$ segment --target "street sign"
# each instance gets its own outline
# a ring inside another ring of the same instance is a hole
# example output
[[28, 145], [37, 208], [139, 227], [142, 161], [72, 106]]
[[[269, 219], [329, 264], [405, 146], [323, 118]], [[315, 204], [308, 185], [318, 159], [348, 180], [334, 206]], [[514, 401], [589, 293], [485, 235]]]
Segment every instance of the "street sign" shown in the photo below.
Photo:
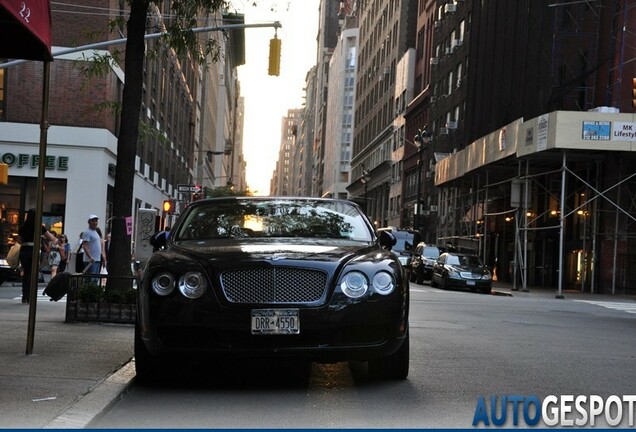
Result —
[[177, 191], [180, 193], [195, 193], [200, 192], [200, 187], [195, 185], [190, 185], [180, 184], [178, 185], [177, 186]]

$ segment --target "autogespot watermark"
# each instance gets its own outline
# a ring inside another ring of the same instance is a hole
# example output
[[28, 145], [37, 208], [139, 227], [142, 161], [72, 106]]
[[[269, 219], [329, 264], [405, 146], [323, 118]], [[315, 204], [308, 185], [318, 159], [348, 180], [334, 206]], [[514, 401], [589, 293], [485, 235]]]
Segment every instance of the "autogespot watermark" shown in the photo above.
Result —
[[577, 426], [594, 427], [600, 422], [605, 426], [618, 426], [625, 420], [630, 427], [634, 427], [634, 409], [636, 402], [636, 395], [611, 396], [604, 398], [598, 395], [550, 395], [541, 399], [534, 395], [506, 395], [498, 396], [492, 394], [488, 400], [481, 395], [477, 401], [472, 426], [507, 426], [510, 419], [515, 427], [536, 426], [541, 421], [547, 427], [560, 427]]

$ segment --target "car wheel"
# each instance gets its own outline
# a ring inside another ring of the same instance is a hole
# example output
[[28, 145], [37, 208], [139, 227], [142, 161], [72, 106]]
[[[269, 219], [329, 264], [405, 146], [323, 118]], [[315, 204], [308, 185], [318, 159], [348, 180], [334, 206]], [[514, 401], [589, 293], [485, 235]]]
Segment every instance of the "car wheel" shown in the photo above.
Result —
[[409, 333], [408, 329], [405, 338], [401, 346], [396, 352], [389, 356], [378, 359], [368, 361], [369, 375], [373, 378], [387, 380], [404, 380], [408, 377], [409, 369], [410, 350], [409, 343]]
[[440, 287], [441, 289], [446, 290], [448, 289], [448, 285], [447, 278], [444, 276], [441, 277]]
[[135, 382], [142, 385], [147, 385], [157, 381], [158, 374], [157, 365], [153, 355], [148, 351], [142, 339], [139, 327], [139, 323], [135, 323], [135, 330], [134, 345], [135, 363], [136, 375]]
[[421, 285], [422, 284], [424, 283], [424, 276], [422, 271], [418, 270], [417, 272], [417, 276], [416, 283]]
[[431, 287], [437, 287], [438, 285], [436, 281], [435, 280], [435, 276], [433, 275], [431, 275], [431, 284], [430, 282]]
[[412, 282], [416, 282], [416, 272], [415, 270], [411, 270], [409, 273], [409, 281]]

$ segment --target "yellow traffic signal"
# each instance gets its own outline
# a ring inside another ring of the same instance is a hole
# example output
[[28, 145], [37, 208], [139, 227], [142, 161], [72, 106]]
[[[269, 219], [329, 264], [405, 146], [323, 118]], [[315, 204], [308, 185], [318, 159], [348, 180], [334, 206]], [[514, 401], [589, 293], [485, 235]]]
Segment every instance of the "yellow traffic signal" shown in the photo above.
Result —
[[633, 78], [632, 81], [632, 104], [633, 108], [636, 108], [636, 78]]
[[274, 76], [279, 76], [280, 72], [280, 66], [281, 44], [281, 40], [276, 37], [270, 40], [269, 51], [269, 63], [268, 74]]
[[174, 211], [174, 201], [172, 200], [164, 200], [163, 203], [163, 211], [166, 213], [173, 213]]
[[4, 163], [0, 163], [0, 184], [4, 185], [8, 184], [8, 165]]

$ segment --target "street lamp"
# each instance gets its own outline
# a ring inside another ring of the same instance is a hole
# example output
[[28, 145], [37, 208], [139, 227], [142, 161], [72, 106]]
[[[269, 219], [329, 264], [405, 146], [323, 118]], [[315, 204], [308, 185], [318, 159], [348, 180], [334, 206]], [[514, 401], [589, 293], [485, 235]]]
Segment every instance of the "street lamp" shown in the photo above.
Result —
[[364, 209], [365, 213], [369, 213], [367, 211], [367, 198], [368, 184], [371, 179], [371, 176], [369, 170], [365, 169], [365, 165], [363, 164], [362, 164], [362, 169], [363, 171], [360, 180], [363, 183], [364, 187]]
[[417, 166], [418, 164], [417, 180], [417, 191], [416, 202], [414, 210], [414, 222], [416, 222], [415, 227], [418, 231], [421, 230], [420, 222], [421, 222], [420, 216], [422, 210], [420, 202], [421, 200], [421, 178], [423, 161], [422, 158], [425, 146], [431, 142], [432, 134], [428, 130], [427, 126], [422, 129], [418, 129], [417, 135], [413, 138], [417, 146], [418, 157]]

